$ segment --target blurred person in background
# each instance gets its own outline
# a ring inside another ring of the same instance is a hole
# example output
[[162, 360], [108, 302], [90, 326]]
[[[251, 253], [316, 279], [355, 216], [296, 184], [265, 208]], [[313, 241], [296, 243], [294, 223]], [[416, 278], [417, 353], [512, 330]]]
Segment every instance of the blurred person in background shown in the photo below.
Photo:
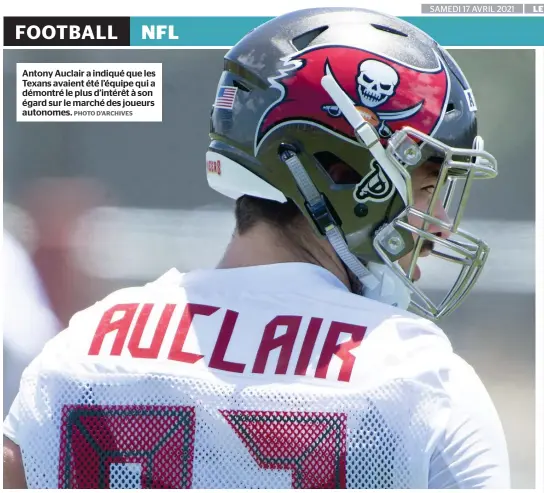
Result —
[[96, 283], [77, 262], [76, 251], [87, 242], [90, 232], [80, 229], [82, 220], [87, 213], [100, 206], [106, 205], [112, 197], [107, 190], [107, 186], [98, 180], [80, 177], [48, 177], [32, 181], [23, 191], [20, 200], [23, 208], [31, 219], [36, 232], [36, 244], [32, 259], [41, 279], [52, 308], [63, 327], [67, 325], [73, 314], [82, 309], [95, 299]]
[[3, 414], [5, 418], [13, 401], [18, 393], [21, 376], [24, 370], [37, 355], [41, 352], [46, 342], [55, 336], [61, 328], [56, 316], [51, 308], [48, 297], [43, 287], [42, 281], [30, 257], [24, 247], [8, 231], [4, 230], [3, 234], [2, 257], [3, 267], [2, 271], [4, 316], [3, 324]]
[[[477, 133], [476, 105], [468, 82], [452, 57], [426, 35], [403, 20], [362, 9], [330, 8], [299, 11], [275, 19], [250, 32], [226, 56], [211, 117], [210, 144], [206, 162], [208, 182], [213, 189], [236, 200], [236, 231], [217, 269], [181, 273], [173, 269], [152, 283], [118, 291], [72, 317], [68, 327], [31, 363], [4, 427], [4, 486], [42, 488], [450, 488], [507, 488], [510, 484], [508, 454], [501, 424], [487, 391], [472, 368], [454, 353], [448, 338], [434, 323], [457, 308], [472, 288], [488, 257], [486, 242], [458, 228], [473, 179], [496, 177], [496, 162]], [[418, 258], [429, 254], [461, 268], [445, 299], [434, 303], [419, 287]], [[453, 184], [461, 184], [461, 199], [452, 204]]]

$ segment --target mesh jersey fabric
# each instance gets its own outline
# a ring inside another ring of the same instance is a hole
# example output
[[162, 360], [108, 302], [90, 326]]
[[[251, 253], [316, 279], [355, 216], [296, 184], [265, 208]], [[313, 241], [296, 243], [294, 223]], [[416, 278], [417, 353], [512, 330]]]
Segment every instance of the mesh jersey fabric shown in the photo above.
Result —
[[[179, 274], [174, 270], [149, 285], [121, 290], [73, 317], [68, 328], [47, 345], [44, 351], [25, 371], [18, 396], [5, 423], [5, 434], [20, 446], [29, 488], [428, 488], [432, 477], [459, 488], [459, 478], [481, 468], [488, 445], [480, 424], [471, 421], [468, 413], [454, 419], [456, 406], [447, 380], [458, 363], [447, 338], [435, 325], [416, 316], [349, 293], [333, 275], [316, 266], [293, 264]], [[476, 473], [473, 485], [485, 486], [491, 471], [506, 468], [503, 456], [489, 461], [483, 475]], [[443, 461], [457, 464], [465, 456], [465, 470], [457, 473]], [[448, 433], [448, 423], [452, 423], [464, 433]], [[494, 485], [505, 483], [504, 474]]]

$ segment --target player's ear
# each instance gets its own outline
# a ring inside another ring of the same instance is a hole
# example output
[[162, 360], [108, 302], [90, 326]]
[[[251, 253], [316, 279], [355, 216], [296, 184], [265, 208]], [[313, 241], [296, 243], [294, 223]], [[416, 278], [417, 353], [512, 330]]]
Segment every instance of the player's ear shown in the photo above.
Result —
[[27, 487], [22, 458], [19, 447], [12, 441], [8, 438], [4, 436], [3, 443], [3, 489], [27, 489]]

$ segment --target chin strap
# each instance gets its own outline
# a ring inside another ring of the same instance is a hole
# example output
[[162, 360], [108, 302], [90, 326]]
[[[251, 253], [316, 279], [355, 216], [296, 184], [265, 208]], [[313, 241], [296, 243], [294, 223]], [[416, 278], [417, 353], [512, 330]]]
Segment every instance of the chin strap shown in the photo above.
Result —
[[279, 152], [280, 158], [288, 167], [306, 201], [306, 207], [320, 232], [325, 235], [339, 257], [351, 274], [350, 279], [353, 292], [362, 296], [405, 309], [410, 305], [410, 293], [406, 286], [384, 265], [376, 263], [369, 263], [367, 268], [350, 250], [341, 231], [328, 207], [326, 200], [313, 183], [297, 155], [296, 147], [289, 145], [281, 145]]
[[279, 151], [280, 159], [287, 165], [295, 180], [301, 193], [305, 199], [307, 209], [321, 233], [326, 236], [339, 257], [346, 266], [357, 278], [363, 286], [376, 290], [379, 286], [378, 278], [369, 270], [365, 267], [357, 257], [351, 253], [342, 233], [339, 228], [328, 207], [324, 197], [315, 186], [298, 157], [294, 146], [288, 145], [282, 145]]

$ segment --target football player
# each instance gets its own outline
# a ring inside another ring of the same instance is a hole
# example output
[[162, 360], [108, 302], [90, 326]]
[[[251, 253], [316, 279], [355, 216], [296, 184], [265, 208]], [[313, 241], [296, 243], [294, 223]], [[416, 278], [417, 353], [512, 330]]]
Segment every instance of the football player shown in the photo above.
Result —
[[[496, 162], [477, 133], [476, 105], [470, 85], [452, 57], [424, 32], [397, 18], [362, 9], [334, 7], [299, 11], [273, 19], [248, 34], [227, 54], [212, 111], [206, 167], [209, 186], [235, 200], [236, 230], [218, 268], [181, 273], [174, 269], [147, 285], [119, 290], [73, 317], [68, 328], [46, 346], [24, 373], [18, 396], [4, 425], [4, 487], [51, 488], [501, 488], [510, 486], [508, 455], [500, 420], [488, 393], [472, 368], [453, 351], [448, 338], [434, 323], [457, 308], [471, 290], [487, 259], [488, 247], [480, 238], [459, 228], [472, 181], [497, 176]], [[418, 258], [429, 254], [459, 267], [459, 273], [442, 301], [435, 301], [419, 286]]]

